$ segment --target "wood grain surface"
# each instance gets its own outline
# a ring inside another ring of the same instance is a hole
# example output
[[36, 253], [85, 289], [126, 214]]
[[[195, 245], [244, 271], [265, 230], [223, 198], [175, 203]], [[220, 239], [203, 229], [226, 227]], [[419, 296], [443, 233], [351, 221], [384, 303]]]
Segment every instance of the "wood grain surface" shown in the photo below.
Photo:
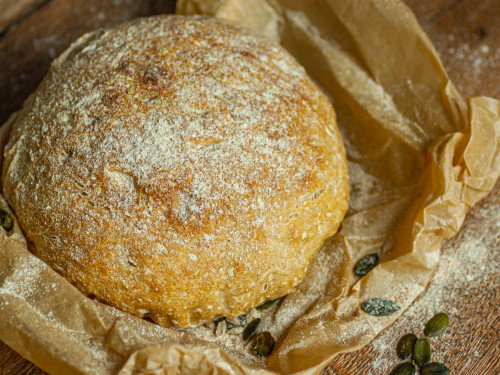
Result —
[[[500, 196], [500, 182], [491, 194], [471, 210], [458, 235], [445, 243], [439, 267], [426, 293], [397, 321], [361, 351], [338, 356], [325, 370], [323, 374], [355, 375], [389, 374], [398, 362], [394, 349], [400, 335], [410, 329], [423, 325], [430, 315], [429, 299], [438, 294], [442, 303], [441, 310], [451, 312], [451, 323], [446, 335], [432, 340], [435, 358], [446, 363], [453, 370], [452, 374], [483, 375], [500, 375], [500, 311], [500, 276], [497, 268], [500, 263], [500, 225], [499, 218]], [[136, 17], [173, 12], [176, 0], [0, 0], [0, 123], [4, 122], [12, 112], [20, 108], [24, 99], [34, 90], [47, 71], [51, 60], [64, 50], [70, 42], [83, 33], [99, 27], [107, 27]], [[500, 98], [500, 0], [406, 0], [434, 44], [452, 80], [464, 96], [487, 96]], [[46, 373], [17, 354], [0, 341], [0, 375], [24, 374], [39, 375]], [[461, 265], [479, 247], [488, 250], [479, 263], [471, 262], [481, 270], [468, 268], [464, 270], [466, 283], [458, 283], [456, 278], [446, 279], [446, 272], [455, 274], [454, 265]]]

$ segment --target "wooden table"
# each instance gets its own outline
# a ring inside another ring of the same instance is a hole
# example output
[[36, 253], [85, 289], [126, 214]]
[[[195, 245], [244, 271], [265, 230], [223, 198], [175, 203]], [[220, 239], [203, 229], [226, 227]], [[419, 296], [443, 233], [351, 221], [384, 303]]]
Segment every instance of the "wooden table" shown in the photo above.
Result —
[[[500, 183], [496, 184], [494, 191], [470, 212], [459, 234], [445, 243], [439, 267], [426, 293], [397, 321], [369, 345], [358, 352], [338, 356], [325, 370], [325, 374], [355, 375], [388, 374], [398, 362], [394, 352], [395, 344], [402, 333], [413, 329], [417, 334], [432, 311], [427, 311], [430, 298], [440, 299], [440, 310], [449, 312], [452, 319], [450, 328], [444, 336], [432, 341], [436, 359], [447, 363], [455, 374], [480, 375], [500, 374], [500, 347], [499, 343], [500, 321], [500, 274], [498, 266], [500, 262]], [[4, 122], [11, 112], [20, 108], [23, 100], [33, 91], [46, 72], [51, 60], [61, 52], [79, 35], [94, 28], [110, 26], [132, 18], [161, 13], [173, 13], [175, 0], [0, 0], [0, 116], [0, 123]], [[406, 0], [435, 45], [453, 81], [464, 96], [484, 95], [500, 99], [500, 0]], [[0, 374], [46, 374], [0, 342]], [[479, 261], [473, 257], [480, 249], [482, 256]]]

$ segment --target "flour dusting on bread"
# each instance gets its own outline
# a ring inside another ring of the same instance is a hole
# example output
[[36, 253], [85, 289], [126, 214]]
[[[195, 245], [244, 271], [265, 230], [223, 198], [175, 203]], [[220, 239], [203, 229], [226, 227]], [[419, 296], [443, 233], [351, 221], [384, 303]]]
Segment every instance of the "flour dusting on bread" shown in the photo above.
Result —
[[269, 299], [284, 295], [300, 282], [311, 259], [324, 239], [335, 232], [347, 207], [347, 175], [344, 152], [330, 103], [308, 78], [303, 68], [279, 46], [218, 19], [171, 16], [142, 19], [108, 30], [86, 34], [54, 62], [51, 70], [16, 120], [5, 153], [3, 179], [5, 196], [14, 209], [34, 252], [84, 292], [134, 315], [150, 317], [160, 324], [179, 326], [199, 324], [221, 316], [234, 317]]

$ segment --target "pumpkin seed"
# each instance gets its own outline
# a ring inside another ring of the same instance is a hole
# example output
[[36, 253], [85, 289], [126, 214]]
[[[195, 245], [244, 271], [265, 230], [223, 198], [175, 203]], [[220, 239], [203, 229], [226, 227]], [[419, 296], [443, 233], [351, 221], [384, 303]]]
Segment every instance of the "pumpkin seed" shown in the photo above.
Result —
[[416, 364], [420, 366], [424, 366], [431, 361], [431, 347], [429, 341], [425, 338], [420, 338], [416, 340], [413, 349], [413, 357]]
[[433, 362], [428, 364], [421, 368], [421, 374], [424, 375], [447, 375], [452, 371], [443, 364], [438, 362]]
[[379, 257], [377, 253], [372, 253], [360, 259], [356, 264], [354, 270], [355, 274], [359, 276], [363, 276], [365, 275], [375, 267], [379, 262]]
[[232, 319], [225, 318], [226, 322], [226, 329], [229, 330], [233, 329], [234, 328], [242, 327], [247, 324], [246, 317], [246, 315], [242, 315]]
[[395, 312], [401, 308], [393, 301], [385, 299], [377, 298], [373, 298], [363, 303], [362, 308], [366, 313], [376, 316], [386, 316], [391, 314]]
[[397, 345], [397, 353], [400, 358], [404, 360], [407, 359], [411, 358], [413, 354], [413, 349], [415, 342], [417, 339], [416, 335], [412, 333], [411, 333], [402, 337], [399, 341]]
[[256, 309], [260, 311], [267, 310], [277, 305], [284, 297], [281, 297], [273, 300], [269, 300], [264, 303], [256, 308]]
[[0, 210], [0, 224], [2, 228], [6, 231], [10, 231], [12, 228], [13, 224], [12, 219], [9, 214], [5, 211], [1, 209]]
[[438, 313], [433, 317], [429, 320], [425, 326], [425, 334], [430, 337], [438, 336], [439, 335], [445, 331], [448, 326], [449, 322], [449, 318], [447, 314], [445, 313]]
[[262, 321], [260, 318], [256, 318], [246, 326], [243, 332], [243, 338], [245, 341], [248, 340], [254, 336], [257, 332], [260, 326]]
[[269, 332], [264, 331], [256, 334], [253, 341], [252, 348], [253, 351], [257, 357], [261, 358], [269, 356], [274, 348], [275, 344], [275, 340]]
[[401, 364], [395, 368], [391, 375], [414, 375], [416, 371], [416, 369], [415, 365], [411, 362], [406, 362]]

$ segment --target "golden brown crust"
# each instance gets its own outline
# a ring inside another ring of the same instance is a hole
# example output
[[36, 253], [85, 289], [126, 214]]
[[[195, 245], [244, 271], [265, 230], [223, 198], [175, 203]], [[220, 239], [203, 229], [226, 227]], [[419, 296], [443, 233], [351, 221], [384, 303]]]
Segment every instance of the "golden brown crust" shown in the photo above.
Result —
[[198, 324], [222, 316], [237, 316], [268, 299], [286, 294], [302, 279], [309, 262], [324, 239], [335, 232], [347, 208], [348, 188], [345, 158], [332, 107], [323, 94], [308, 79], [302, 67], [279, 46], [217, 19], [171, 16], [142, 19], [105, 31], [84, 35], [53, 63], [51, 70], [15, 121], [5, 153], [3, 176], [4, 195], [13, 208], [34, 252], [83, 291], [136, 316], [148, 316], [162, 325], [186, 326]]

